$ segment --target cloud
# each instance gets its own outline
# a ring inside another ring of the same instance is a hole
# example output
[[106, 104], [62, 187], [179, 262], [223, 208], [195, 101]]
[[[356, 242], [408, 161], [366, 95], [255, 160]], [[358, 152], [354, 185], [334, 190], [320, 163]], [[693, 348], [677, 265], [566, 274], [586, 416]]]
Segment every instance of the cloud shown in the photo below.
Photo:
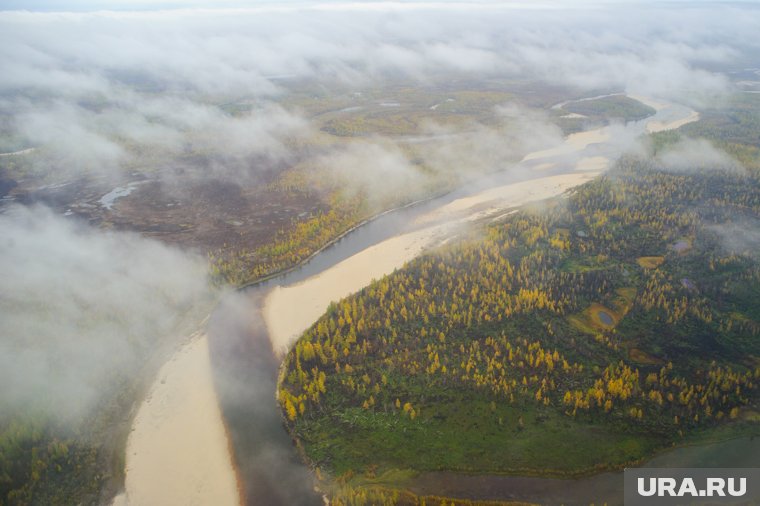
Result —
[[707, 228], [717, 235], [720, 245], [729, 253], [746, 255], [752, 257], [758, 257], [758, 252], [760, 249], [760, 221], [753, 218], [745, 218], [739, 217], [735, 221], [709, 227]]
[[678, 172], [686, 172], [710, 170], [722, 170], [743, 171], [740, 163], [725, 152], [717, 148], [709, 141], [705, 139], [698, 139], [684, 138], [657, 154], [655, 162], [663, 169]]
[[146, 357], [177, 328], [187, 312], [209, 299], [204, 260], [130, 233], [98, 231], [56, 216], [45, 208], [14, 207], [0, 217], [0, 276], [4, 280], [0, 289], [0, 336], [0, 413], [24, 412], [30, 409], [55, 414], [59, 423], [75, 422], [90, 414], [103, 395], [129, 382]]
[[454, 126], [430, 120], [420, 122], [420, 134], [389, 138], [377, 136], [353, 140], [333, 146], [308, 164], [311, 169], [312, 184], [329, 188], [341, 188], [345, 196], [352, 197], [360, 196], [371, 209], [379, 210], [401, 200], [411, 201], [491, 172], [508, 170], [528, 152], [552, 147], [562, 142], [562, 131], [551, 123], [545, 113], [527, 108], [516, 103], [507, 103], [493, 108], [494, 123], [487, 125], [474, 120]]
[[110, 139], [98, 126], [98, 115], [66, 102], [57, 102], [45, 110], [35, 109], [19, 115], [16, 120], [20, 133], [34, 146], [44, 145], [50, 150], [60, 165], [77, 167], [77, 172], [99, 169], [117, 169], [126, 157], [126, 151], [121, 145]]
[[380, 138], [352, 142], [318, 158], [314, 163], [314, 185], [327, 184], [327, 188], [340, 187], [346, 197], [351, 198], [362, 196], [370, 207], [378, 209], [382, 205], [402, 195], [414, 195], [415, 191], [425, 186], [429, 178], [410, 162], [406, 154], [394, 143]]
[[[30, 145], [49, 145], [53, 158], [73, 170], [112, 172], [135, 161], [134, 149], [124, 149], [127, 143], [171, 157], [189, 147], [236, 156], [282, 156], [284, 139], [304, 132], [306, 122], [296, 111], [271, 105], [287, 96], [288, 83], [305, 80], [326, 85], [365, 86], [394, 75], [427, 83], [448, 73], [465, 79], [498, 76], [535, 79], [584, 91], [606, 87], [663, 97], [719, 94], [731, 88], [725, 76], [711, 69], [740, 60], [760, 48], [760, 22], [752, 6], [624, 4], [493, 2], [344, 3], [264, 3], [228, 2], [223, 9], [198, 8], [199, 2], [165, 2], [172, 10], [73, 12], [0, 12], [0, 111], [12, 119], [12, 129]], [[245, 100], [253, 107], [247, 115], [227, 114], [218, 105]], [[69, 4], [76, 10], [94, 8], [92, 1]], [[101, 8], [119, 8], [119, 2], [99, 2]], [[38, 1], [40, 8], [61, 6]], [[134, 4], [135, 9], [149, 9], [147, 3]]]
[[83, 92], [97, 91], [124, 78], [159, 81], [164, 88], [207, 93], [229, 93], [275, 96], [280, 89], [270, 76], [292, 75], [304, 78], [334, 77], [343, 73], [399, 71], [413, 75], [438, 70], [487, 73], [508, 72], [538, 76], [555, 82], [583, 86], [637, 86], [643, 78], [678, 88], [689, 88], [710, 77], [709, 88], [723, 85], [718, 76], [694, 67], [697, 62], [725, 62], [737, 57], [742, 47], [758, 45], [757, 24], [742, 8], [722, 9], [718, 18], [714, 7], [609, 6], [591, 9], [535, 8], [514, 9], [514, 5], [419, 3], [402, 9], [396, 4], [354, 4], [350, 3], [224, 10], [190, 10], [128, 13], [105, 12], [68, 14], [5, 12], [0, 15], [4, 45], [1, 56], [10, 70], [0, 78], [0, 89], [35, 88], [58, 94], [72, 91], [71, 86], [80, 85]]
[[32, 146], [45, 146], [46, 155], [36, 163], [60, 168], [67, 173], [117, 174], [123, 166], [140, 159], [143, 165], [169, 160], [194, 153], [209, 154], [226, 163], [227, 177], [242, 177], [249, 168], [244, 161], [252, 157], [273, 161], [287, 159], [291, 150], [290, 143], [309, 134], [309, 126], [303, 118], [274, 104], [266, 104], [251, 111], [232, 116], [217, 107], [177, 97], [140, 97], [133, 93], [126, 93], [118, 101], [93, 107], [59, 99], [52, 100], [44, 107], [32, 106], [16, 114], [14, 121], [17, 131]]
[[490, 125], [472, 122], [456, 128], [451, 126], [430, 122], [423, 126], [431, 141], [415, 145], [417, 154], [426, 166], [439, 174], [446, 174], [461, 181], [479, 174], [506, 169], [527, 153], [555, 146], [562, 142], [562, 131], [551, 123], [543, 112], [530, 109], [511, 101], [494, 108], [495, 123]]

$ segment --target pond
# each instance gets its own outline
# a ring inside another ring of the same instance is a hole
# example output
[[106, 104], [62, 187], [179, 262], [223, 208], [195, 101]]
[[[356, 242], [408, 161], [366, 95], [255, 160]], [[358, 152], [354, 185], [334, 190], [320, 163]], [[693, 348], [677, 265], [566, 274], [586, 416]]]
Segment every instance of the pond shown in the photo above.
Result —
[[605, 311], [600, 310], [598, 313], [599, 320], [605, 325], [610, 326], [614, 324], [614, 320], [612, 316], [608, 313]]

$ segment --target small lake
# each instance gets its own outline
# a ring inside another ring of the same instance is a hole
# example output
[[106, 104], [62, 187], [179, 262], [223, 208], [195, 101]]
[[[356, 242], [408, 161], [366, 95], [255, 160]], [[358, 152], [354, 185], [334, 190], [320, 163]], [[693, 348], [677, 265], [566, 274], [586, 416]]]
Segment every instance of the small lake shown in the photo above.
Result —
[[601, 310], [597, 313], [600, 321], [605, 325], [610, 326], [614, 324], [614, 319], [608, 312]]

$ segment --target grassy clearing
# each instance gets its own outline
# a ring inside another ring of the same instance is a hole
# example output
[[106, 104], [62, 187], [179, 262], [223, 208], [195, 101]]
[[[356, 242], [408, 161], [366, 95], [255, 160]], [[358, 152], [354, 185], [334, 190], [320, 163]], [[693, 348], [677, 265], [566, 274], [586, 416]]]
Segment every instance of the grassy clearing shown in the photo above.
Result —
[[644, 365], [662, 365], [663, 361], [660, 359], [643, 351], [643, 350], [636, 348], [629, 348], [628, 355], [631, 360], [637, 363]]
[[617, 264], [604, 255], [591, 255], [583, 257], [573, 256], [564, 259], [560, 266], [560, 269], [566, 272], [577, 273], [583, 273], [607, 269], [612, 267]]
[[615, 307], [615, 310], [621, 317], [628, 313], [633, 307], [637, 291], [636, 287], [625, 287], [615, 290], [616, 295], [611, 304]]
[[[594, 334], [615, 328], [633, 303], [632, 299], [630, 289], [619, 289], [624, 291], [613, 300], [614, 310], [609, 308], [599, 303], [593, 303], [580, 313], [568, 317], [568, 320], [573, 327], [585, 333]], [[603, 315], [609, 319], [606, 322]]]
[[643, 256], [637, 258], [636, 261], [642, 268], [647, 269], [654, 269], [658, 267], [663, 264], [665, 260], [663, 256]]
[[404, 483], [395, 475], [382, 475], [390, 469], [413, 469], [417, 471], [458, 471], [472, 473], [515, 474], [557, 476], [572, 476], [608, 467], [618, 467], [642, 458], [663, 444], [663, 440], [652, 436], [620, 433], [606, 427], [567, 417], [553, 409], [530, 405], [516, 406], [492, 402], [488, 396], [474, 396], [452, 390], [420, 407], [420, 415], [414, 422], [397, 414], [354, 409], [320, 419], [319, 423], [297, 433], [305, 441], [308, 457], [318, 466], [329, 466], [337, 476], [352, 471], [357, 473], [376, 472], [388, 483]]
[[437, 496], [419, 496], [409, 491], [379, 486], [358, 486], [346, 483], [335, 487], [331, 487], [329, 491], [331, 495], [331, 504], [338, 506], [362, 506], [366, 505], [379, 506], [494, 506], [538, 506], [531, 503], [508, 501], [489, 501], [461, 499]]

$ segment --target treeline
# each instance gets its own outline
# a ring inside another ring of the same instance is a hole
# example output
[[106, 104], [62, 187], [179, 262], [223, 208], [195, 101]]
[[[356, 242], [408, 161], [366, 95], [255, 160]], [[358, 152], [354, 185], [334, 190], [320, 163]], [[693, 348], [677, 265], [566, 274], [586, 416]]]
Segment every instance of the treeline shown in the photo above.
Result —
[[556, 115], [554, 121], [562, 130], [565, 135], [581, 132], [595, 126], [607, 124], [611, 121], [635, 121], [644, 119], [657, 113], [654, 109], [638, 101], [623, 95], [615, 95], [591, 100], [580, 101], [567, 103], [561, 108], [555, 110]]
[[3, 421], [0, 436], [0, 505], [7, 506], [34, 504], [68, 504], [74, 498], [82, 504], [97, 504], [103, 477], [97, 473], [98, 448], [83, 442], [82, 438], [55, 429], [55, 423], [42, 415]]
[[295, 218], [288, 227], [278, 232], [273, 241], [254, 250], [242, 249], [219, 250], [208, 254], [210, 273], [213, 281], [218, 284], [226, 283], [235, 286], [240, 286], [253, 282], [294, 266], [298, 264], [358, 223], [368, 215], [368, 211], [362, 203], [362, 199], [358, 196], [348, 198], [334, 192], [329, 199], [328, 209], [305, 219]]
[[575, 101], [564, 105], [562, 109], [571, 113], [581, 114], [585, 116], [598, 117], [609, 119], [621, 119], [627, 121], [641, 120], [657, 113], [655, 109], [625, 95], [613, 95], [592, 100]]
[[342, 485], [331, 496], [331, 504], [338, 506], [536, 506], [530, 503], [511, 501], [485, 501], [449, 498], [438, 496], [420, 496], [407, 491], [399, 490], [377, 486], [353, 487]]
[[709, 107], [701, 111], [700, 121], [686, 125], [679, 131], [686, 135], [693, 137], [703, 137], [726, 144], [760, 147], [760, 95], [747, 93], [736, 93], [716, 107]]

